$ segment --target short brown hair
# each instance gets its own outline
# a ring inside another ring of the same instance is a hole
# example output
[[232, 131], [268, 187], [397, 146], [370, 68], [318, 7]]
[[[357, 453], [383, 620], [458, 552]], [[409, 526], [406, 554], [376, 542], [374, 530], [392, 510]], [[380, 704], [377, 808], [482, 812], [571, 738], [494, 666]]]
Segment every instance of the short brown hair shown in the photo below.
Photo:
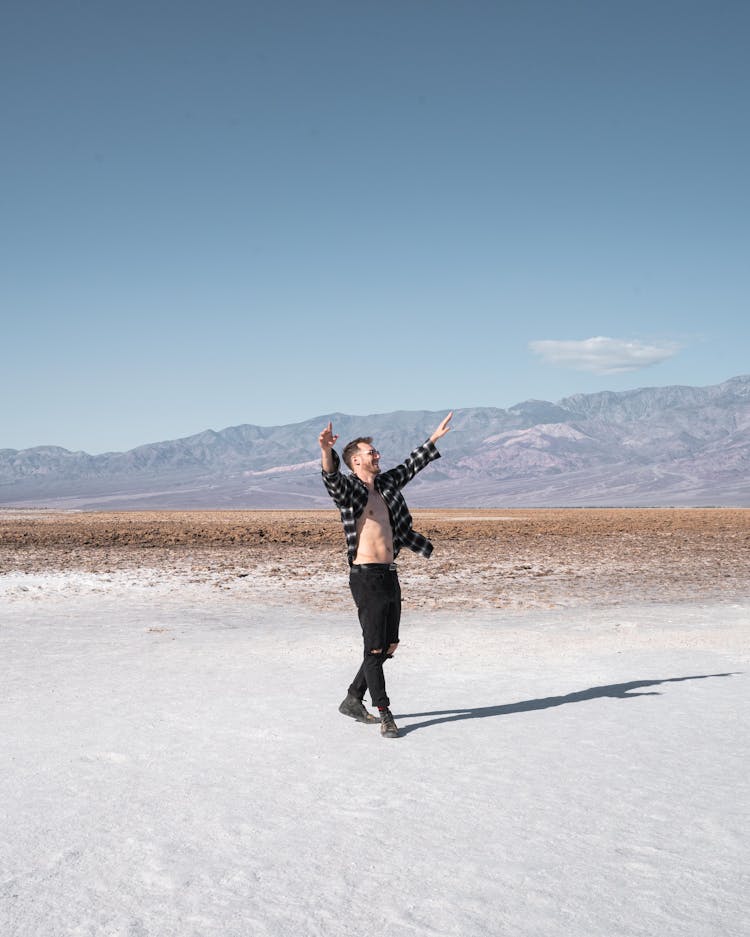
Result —
[[352, 469], [351, 458], [356, 452], [360, 443], [372, 444], [373, 437], [358, 437], [347, 444], [343, 451], [343, 460], [350, 470]]

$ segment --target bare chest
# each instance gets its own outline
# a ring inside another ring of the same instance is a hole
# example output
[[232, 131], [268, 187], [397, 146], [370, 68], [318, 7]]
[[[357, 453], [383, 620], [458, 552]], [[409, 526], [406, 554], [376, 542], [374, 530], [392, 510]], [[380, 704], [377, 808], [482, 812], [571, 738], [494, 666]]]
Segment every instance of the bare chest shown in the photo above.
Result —
[[360, 523], [371, 523], [376, 525], [390, 528], [390, 519], [387, 507], [382, 497], [375, 489], [369, 492], [368, 499], [360, 519]]

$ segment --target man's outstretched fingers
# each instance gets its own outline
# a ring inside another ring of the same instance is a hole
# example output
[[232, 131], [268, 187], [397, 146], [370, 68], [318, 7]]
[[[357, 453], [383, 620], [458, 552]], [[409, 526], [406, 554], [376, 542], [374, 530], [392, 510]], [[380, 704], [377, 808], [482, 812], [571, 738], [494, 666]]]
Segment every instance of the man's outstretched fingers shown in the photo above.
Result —
[[322, 431], [319, 436], [319, 445], [323, 450], [332, 448], [338, 438], [338, 435], [334, 434], [332, 430], [332, 422], [329, 421], [329, 424]]
[[430, 439], [434, 444], [439, 439], [443, 437], [446, 433], [450, 431], [450, 427], [449, 424], [453, 416], [453, 411], [450, 411], [449, 413], [441, 422], [430, 438]]

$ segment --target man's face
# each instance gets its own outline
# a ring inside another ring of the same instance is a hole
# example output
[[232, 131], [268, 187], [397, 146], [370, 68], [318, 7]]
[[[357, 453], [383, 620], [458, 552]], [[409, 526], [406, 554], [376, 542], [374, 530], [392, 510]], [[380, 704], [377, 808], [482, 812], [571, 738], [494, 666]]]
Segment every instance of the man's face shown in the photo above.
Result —
[[371, 444], [359, 443], [357, 453], [353, 460], [355, 467], [372, 474], [378, 474], [380, 471], [379, 465], [380, 453]]

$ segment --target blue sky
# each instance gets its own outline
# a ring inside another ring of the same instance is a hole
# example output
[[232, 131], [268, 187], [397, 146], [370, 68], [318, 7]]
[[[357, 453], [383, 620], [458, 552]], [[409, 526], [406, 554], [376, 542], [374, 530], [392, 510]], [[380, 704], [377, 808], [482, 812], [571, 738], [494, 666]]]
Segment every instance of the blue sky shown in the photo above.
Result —
[[742, 2], [533, 2], [415, 0], [318, 2], [43, 2], [6, 0], [0, 13], [0, 112], [3, 124], [0, 277], [3, 377], [0, 449], [52, 444], [99, 453], [242, 423], [281, 424], [326, 414], [509, 405], [531, 397], [554, 400], [578, 392], [673, 384], [707, 385], [750, 371], [749, 248], [750, 3]]

